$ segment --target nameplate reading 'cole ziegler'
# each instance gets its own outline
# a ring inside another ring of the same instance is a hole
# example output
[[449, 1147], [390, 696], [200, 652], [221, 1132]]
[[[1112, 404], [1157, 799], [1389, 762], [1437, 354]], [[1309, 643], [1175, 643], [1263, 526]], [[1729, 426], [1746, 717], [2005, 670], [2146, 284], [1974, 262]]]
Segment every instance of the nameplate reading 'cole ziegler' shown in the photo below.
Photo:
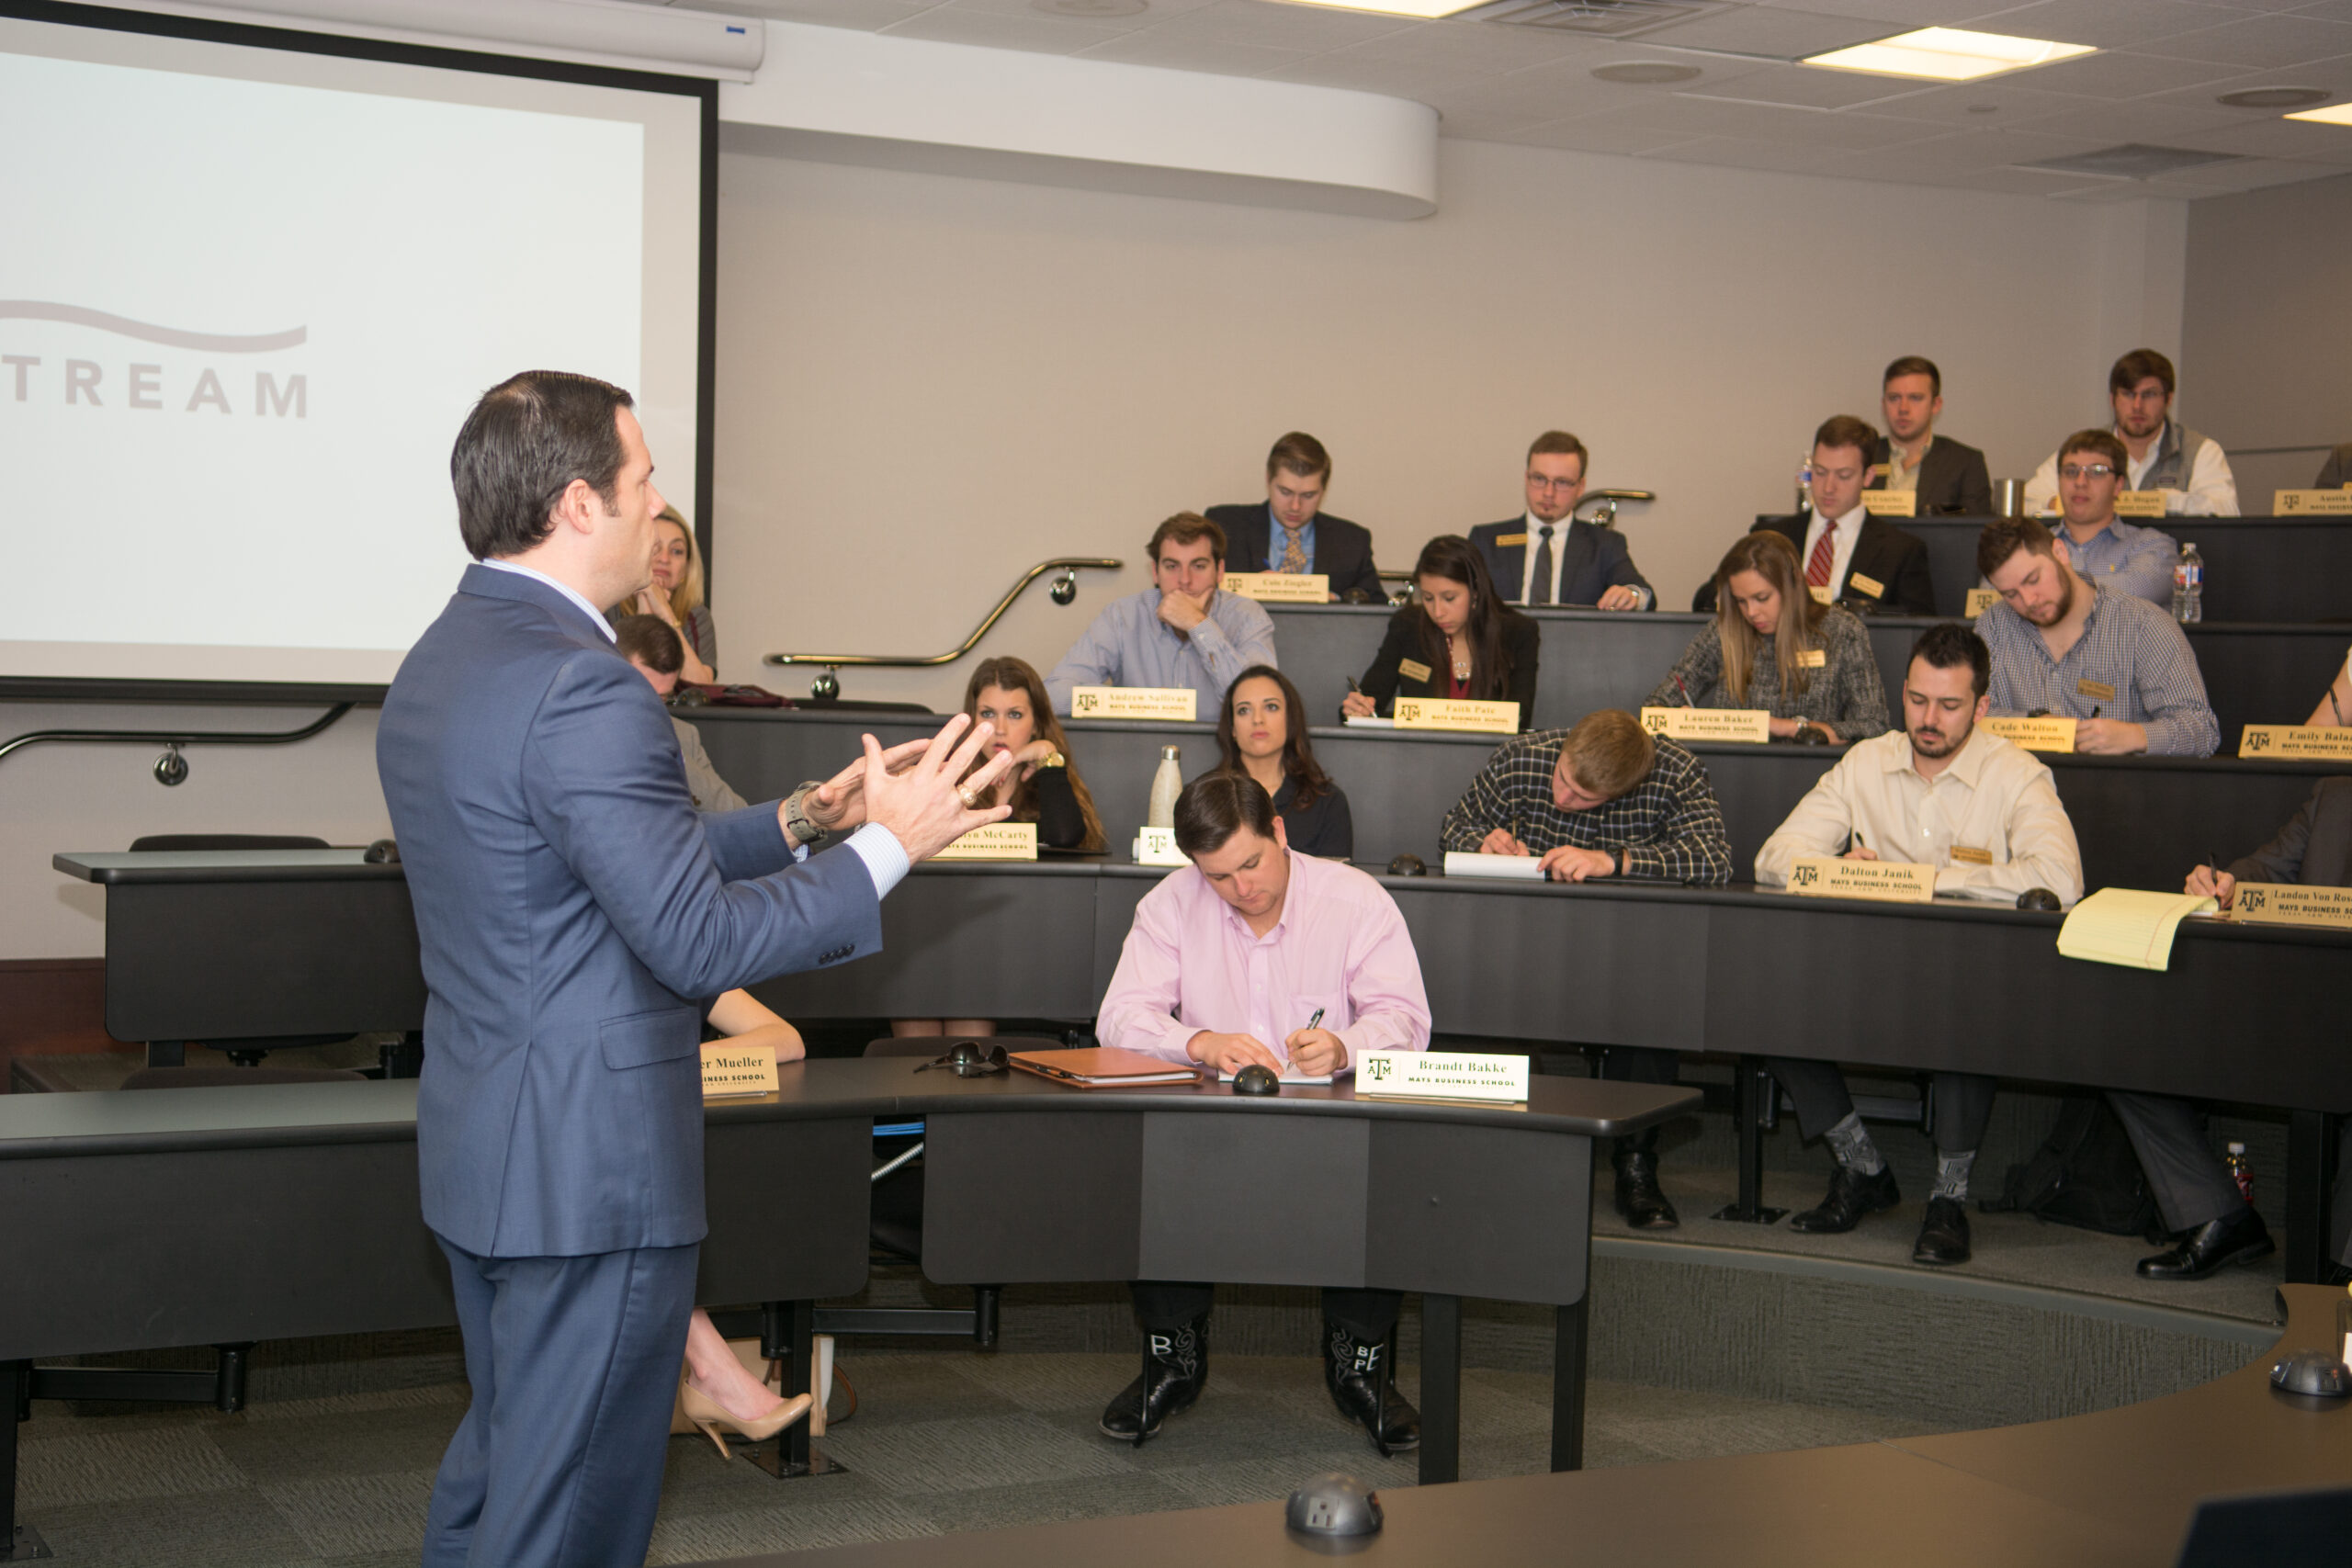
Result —
[[1519, 705], [1512, 701], [1398, 697], [1394, 704], [1394, 728], [1487, 732], [1510, 735], [1519, 732]]
[[2165, 497], [2161, 491], [2127, 491], [2117, 493], [2114, 508], [2115, 515], [2128, 517], [2162, 517], [2165, 515]]
[[2236, 885], [2231, 914], [2234, 919], [2247, 922], [2322, 926], [2352, 931], [2352, 888], [2336, 886], [2241, 883]]
[[1294, 574], [1269, 572], [1227, 573], [1222, 580], [1223, 591], [1261, 602], [1322, 604], [1329, 603], [1329, 574]]
[[1974, 619], [2000, 600], [1998, 592], [1990, 588], [1973, 588], [1967, 591], [1963, 613], [1967, 618]]
[[1531, 1061], [1527, 1055], [1398, 1051], [1364, 1053], [1357, 1058], [1355, 1091], [1359, 1097], [1394, 1097], [1521, 1103], [1527, 1100]]
[[1173, 828], [1145, 827], [1139, 829], [1133, 845], [1133, 857], [1136, 863], [1141, 865], [1179, 866], [1190, 863], [1188, 858], [1176, 846]]
[[2068, 716], [2009, 716], [1991, 717], [1979, 721], [1979, 728], [2025, 749], [2041, 751], [2071, 753], [2075, 750], [2076, 720]]
[[2352, 760], [2352, 728], [2345, 728], [2272, 725], [2248, 725], [2244, 728], [2238, 756], [2243, 759], [2290, 760]]
[[1934, 898], [1936, 868], [1926, 864], [1821, 856], [1799, 856], [1793, 861], [1787, 890], [1803, 897], [1864, 898], [1884, 901], [1928, 902]]
[[1770, 740], [1770, 714], [1761, 709], [1724, 709], [1645, 706], [1640, 712], [1641, 728], [1654, 736], [1660, 735], [1680, 741], [1716, 741], [1762, 744]]
[[1142, 719], [1195, 723], [1197, 693], [1190, 688], [1163, 688], [1081, 686], [1072, 688], [1071, 718]]
[[1916, 516], [1917, 492], [1912, 491], [1866, 490], [1861, 492], [1861, 502], [1868, 515], [1911, 517]]
[[2278, 490], [2274, 491], [2273, 515], [2278, 516], [2308, 515], [2352, 515], [2352, 485], [2338, 490]]
[[983, 826], [967, 833], [930, 857], [935, 861], [1035, 861], [1038, 857], [1036, 823], [1007, 821]]
[[706, 1043], [700, 1046], [703, 1092], [706, 1099], [773, 1093], [778, 1089], [778, 1076], [773, 1047], [744, 1047], [724, 1041]]

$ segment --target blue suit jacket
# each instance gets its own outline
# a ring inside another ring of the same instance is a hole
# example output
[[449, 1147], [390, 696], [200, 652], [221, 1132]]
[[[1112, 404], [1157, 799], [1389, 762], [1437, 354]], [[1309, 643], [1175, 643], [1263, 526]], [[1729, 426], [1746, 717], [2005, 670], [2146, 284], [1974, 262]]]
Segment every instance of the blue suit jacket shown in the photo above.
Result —
[[705, 1235], [699, 1047], [702, 999], [777, 974], [839, 963], [880, 948], [878, 901], [866, 865], [856, 853], [821, 854], [795, 868], [771, 805], [707, 818], [693, 810], [669, 716], [649, 685], [579, 608], [543, 582], [477, 565], [401, 665], [379, 722], [378, 764], [417, 919], [428, 998], [417, 1124], [424, 1219], [457, 1246], [483, 1256], [569, 1256], [695, 1243]]
[[[1631, 560], [1628, 544], [1622, 533], [1575, 518], [1554, 542], [1562, 554], [1558, 606], [1593, 606], [1607, 589], [1620, 584], [1649, 590], [1649, 609], [1656, 609], [1657, 594]], [[1525, 514], [1518, 518], [1473, 527], [1467, 537], [1484, 558], [1500, 596], [1508, 603], [1519, 604], [1528, 547]], [[1522, 539], [1522, 543], [1500, 544], [1507, 537]]]

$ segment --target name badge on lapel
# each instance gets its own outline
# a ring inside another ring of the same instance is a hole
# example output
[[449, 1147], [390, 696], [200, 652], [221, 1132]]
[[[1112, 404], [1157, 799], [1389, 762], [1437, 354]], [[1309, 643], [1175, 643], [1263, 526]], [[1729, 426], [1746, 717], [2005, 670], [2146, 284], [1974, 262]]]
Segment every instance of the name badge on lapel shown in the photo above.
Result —
[[1432, 674], [1431, 666], [1417, 660], [1408, 659], [1399, 660], [1398, 671], [1401, 677], [1417, 682], [1429, 682]]
[[1495, 541], [1498, 547], [1523, 547], [1528, 543], [1529, 536], [1524, 532], [1516, 534], [1500, 536]]
[[2116, 688], [2110, 684], [2085, 678], [2077, 681], [2077, 691], [2079, 694], [2101, 703], [2113, 702], [2116, 696]]

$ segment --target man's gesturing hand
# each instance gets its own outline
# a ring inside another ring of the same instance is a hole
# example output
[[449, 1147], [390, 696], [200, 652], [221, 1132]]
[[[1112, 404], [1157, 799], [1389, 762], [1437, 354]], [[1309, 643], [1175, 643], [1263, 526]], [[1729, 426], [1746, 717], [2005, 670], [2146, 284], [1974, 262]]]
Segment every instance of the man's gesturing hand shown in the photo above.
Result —
[[959, 789], [980, 799], [1012, 765], [1012, 753], [1000, 753], [966, 779], [965, 773], [994, 731], [985, 721], [958, 738], [968, 718], [955, 715], [912, 762], [893, 773], [890, 756], [906, 750], [902, 746], [887, 754], [871, 734], [861, 737], [865, 753], [862, 788], [866, 820], [889, 829], [911, 861], [924, 860], [976, 828], [1006, 819], [1011, 807], [995, 805], [977, 811], [965, 806]]

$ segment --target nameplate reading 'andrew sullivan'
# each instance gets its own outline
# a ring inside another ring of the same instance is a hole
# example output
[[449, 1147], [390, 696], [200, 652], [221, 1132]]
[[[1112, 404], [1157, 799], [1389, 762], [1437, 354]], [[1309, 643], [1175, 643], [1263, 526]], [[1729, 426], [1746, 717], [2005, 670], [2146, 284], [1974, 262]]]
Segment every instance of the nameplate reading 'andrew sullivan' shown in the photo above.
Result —
[[2321, 926], [2352, 931], [2352, 888], [2337, 886], [2241, 883], [2235, 886], [2232, 916], [2245, 922]]
[[1978, 727], [2025, 749], [2040, 751], [2070, 753], [2075, 750], [2076, 720], [2069, 716], [2010, 716], [1988, 717], [1979, 722]]
[[1965, 598], [1964, 614], [1967, 618], [1973, 619], [1980, 615], [2000, 600], [1998, 591], [1989, 588], [1973, 588], [1967, 591]]
[[707, 1043], [700, 1047], [704, 1099], [773, 1093], [778, 1089], [778, 1076], [773, 1046], [740, 1046], [731, 1042]]
[[1398, 697], [1394, 704], [1394, 726], [1398, 728], [1486, 732], [1510, 735], [1519, 732], [1519, 705], [1513, 701]]
[[2352, 728], [2308, 727], [2264, 724], [2245, 726], [2238, 756], [2243, 759], [2352, 761]]
[[2274, 491], [2273, 516], [2313, 515], [2352, 515], [2352, 485], [2335, 490], [2310, 489], [2301, 490], [2278, 490]]
[[1037, 824], [1031, 822], [1007, 821], [978, 827], [957, 839], [931, 857], [936, 861], [1035, 862], [1038, 857]]
[[1196, 720], [1197, 693], [1190, 688], [1162, 688], [1082, 686], [1072, 688], [1071, 718], [1160, 720], [1189, 723]]
[[1935, 895], [1936, 868], [1926, 864], [1821, 856], [1799, 856], [1793, 861], [1787, 890], [1803, 897], [1859, 898], [1899, 902], [1929, 902]]
[[1645, 706], [1640, 710], [1641, 728], [1654, 736], [1661, 735], [1679, 741], [1713, 741], [1762, 744], [1770, 740], [1770, 714], [1761, 709], [1726, 709]]
[[1234, 573], [1227, 573], [1221, 581], [1224, 591], [1243, 597], [1268, 603], [1324, 604], [1329, 603], [1329, 574], [1297, 574], [1274, 572]]
[[1905, 490], [1867, 490], [1861, 492], [1861, 501], [1866, 513], [1872, 516], [1887, 516], [1912, 517], [1917, 514], [1917, 491]]
[[1527, 1099], [1531, 1061], [1527, 1055], [1398, 1051], [1364, 1053], [1357, 1058], [1355, 1092], [1361, 1097], [1391, 1097], [1523, 1103]]

